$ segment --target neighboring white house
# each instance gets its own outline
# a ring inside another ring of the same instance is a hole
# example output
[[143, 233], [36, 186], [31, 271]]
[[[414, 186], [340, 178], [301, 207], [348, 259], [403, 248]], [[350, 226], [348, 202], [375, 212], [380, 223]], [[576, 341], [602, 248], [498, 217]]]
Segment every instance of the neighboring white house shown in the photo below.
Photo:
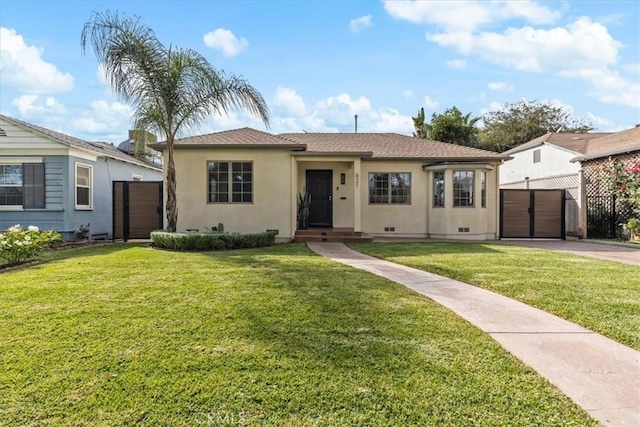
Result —
[[[500, 188], [533, 188], [537, 189], [550, 188], [571, 188], [578, 185], [577, 176], [581, 166], [571, 160], [584, 154], [589, 141], [610, 134], [608, 133], [558, 133], [550, 132], [544, 135], [507, 151], [503, 154], [513, 157], [500, 168]], [[564, 182], [568, 185], [558, 185]]]
[[566, 234], [576, 234], [578, 230], [580, 208], [582, 204], [579, 191], [580, 181], [580, 164], [571, 161], [577, 157], [585, 154], [590, 141], [595, 141], [590, 145], [597, 144], [597, 139], [611, 134], [609, 133], [558, 133], [550, 132], [540, 137], [511, 149], [502, 154], [509, 155], [512, 159], [507, 161], [500, 167], [500, 189], [565, 189], [567, 198], [566, 209]]

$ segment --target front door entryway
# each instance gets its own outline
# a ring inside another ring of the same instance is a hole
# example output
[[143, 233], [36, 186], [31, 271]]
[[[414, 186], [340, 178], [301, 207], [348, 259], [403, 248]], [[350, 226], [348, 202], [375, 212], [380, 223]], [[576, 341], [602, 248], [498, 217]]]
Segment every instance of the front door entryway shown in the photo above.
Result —
[[308, 222], [309, 226], [316, 227], [332, 227], [333, 208], [332, 205], [332, 189], [333, 185], [332, 178], [332, 170], [306, 170], [306, 185], [307, 193], [311, 194], [310, 214]]

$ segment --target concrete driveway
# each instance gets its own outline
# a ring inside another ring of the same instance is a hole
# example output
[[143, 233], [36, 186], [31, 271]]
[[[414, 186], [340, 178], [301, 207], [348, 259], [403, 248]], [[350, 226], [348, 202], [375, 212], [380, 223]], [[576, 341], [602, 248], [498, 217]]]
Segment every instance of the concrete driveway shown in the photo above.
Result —
[[507, 239], [501, 241], [502, 243], [520, 246], [539, 248], [568, 253], [584, 256], [634, 265], [640, 265], [640, 246], [636, 248], [623, 245], [606, 244], [589, 241], [568, 240], [564, 241], [558, 240], [527, 240]]

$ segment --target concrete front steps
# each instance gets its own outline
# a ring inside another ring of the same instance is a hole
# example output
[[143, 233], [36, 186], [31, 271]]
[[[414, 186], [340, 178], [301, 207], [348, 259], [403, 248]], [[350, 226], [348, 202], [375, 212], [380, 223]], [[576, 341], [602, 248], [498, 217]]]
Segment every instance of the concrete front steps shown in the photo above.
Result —
[[294, 238], [294, 242], [333, 242], [346, 243], [365, 242], [363, 243], [373, 242], [373, 237], [367, 234], [360, 232], [356, 232], [352, 229], [346, 228], [311, 228], [304, 230], [296, 230]]

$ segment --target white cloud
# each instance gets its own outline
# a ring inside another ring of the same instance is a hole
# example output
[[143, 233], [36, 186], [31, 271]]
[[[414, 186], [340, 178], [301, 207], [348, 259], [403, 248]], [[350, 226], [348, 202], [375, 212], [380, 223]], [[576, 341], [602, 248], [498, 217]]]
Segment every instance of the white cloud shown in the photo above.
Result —
[[72, 90], [74, 81], [72, 74], [60, 72], [56, 66], [43, 60], [42, 56], [43, 50], [36, 47], [26, 45], [22, 36], [12, 29], [0, 27], [0, 75], [3, 86], [9, 87], [32, 94], [44, 94]]
[[315, 114], [319, 115], [324, 118], [329, 120], [333, 123], [340, 125], [345, 125], [353, 123], [355, 114], [361, 115], [371, 111], [370, 101], [366, 98], [362, 96], [357, 99], [351, 99], [349, 94], [344, 93], [334, 97], [330, 97], [315, 104]]
[[375, 132], [389, 132], [405, 134], [413, 130], [413, 121], [411, 117], [400, 114], [399, 111], [391, 108], [387, 108], [379, 111], [379, 118], [375, 125]]
[[603, 117], [598, 116], [590, 111], [588, 111], [586, 117], [594, 126], [596, 130], [602, 132], [606, 132], [615, 127], [615, 123], [610, 119]]
[[119, 102], [110, 102], [103, 100], [92, 101], [89, 109], [81, 112], [76, 118], [71, 120], [71, 126], [74, 132], [91, 135], [88, 139], [112, 140], [115, 135], [116, 139], [125, 140], [131, 123], [132, 110], [130, 106]]
[[424, 104], [427, 110], [435, 110], [437, 107], [438, 109], [439, 104], [438, 102], [431, 99], [430, 96], [426, 95], [424, 99]]
[[290, 114], [297, 116], [303, 116], [306, 111], [306, 106], [301, 96], [296, 93], [295, 89], [278, 86], [276, 92], [274, 99], [274, 104], [277, 106], [282, 107]]
[[238, 38], [229, 30], [222, 28], [217, 29], [208, 33], [203, 36], [204, 43], [208, 46], [222, 52], [224, 56], [231, 57], [237, 55], [249, 45], [248, 41], [243, 37]]
[[351, 19], [349, 23], [349, 30], [353, 32], [359, 32], [373, 25], [372, 20], [372, 15], [366, 15], [358, 18]]
[[384, 0], [384, 7], [391, 16], [414, 23], [435, 25], [453, 31], [473, 31], [478, 28], [503, 21], [507, 21], [516, 19], [538, 24], [554, 22], [560, 17], [560, 13], [539, 5], [531, 1], [520, 1], [516, 2], [508, 1], [459, 1], [443, 3], [442, 1], [404, 1]]
[[502, 92], [509, 92], [514, 91], [514, 87], [504, 82], [492, 82], [487, 85], [490, 90]]
[[456, 60], [452, 60], [446, 61], [446, 65], [450, 68], [456, 69], [460, 69], [464, 68], [468, 65], [467, 64], [466, 60], [462, 59], [454, 59]]
[[401, 92], [401, 94], [402, 96], [407, 99], [411, 99], [415, 97], [415, 92], [409, 89], [406, 89]]
[[476, 55], [487, 61], [520, 71], [555, 74], [560, 76], [581, 79], [591, 87], [590, 93], [603, 102], [640, 108], [640, 84], [622, 77], [617, 71], [611, 69], [618, 61], [618, 55], [622, 45], [619, 41], [614, 40], [605, 26], [586, 17], [581, 17], [565, 27], [559, 27], [548, 29], [535, 29], [531, 27], [509, 28], [502, 33], [482, 32], [476, 34], [461, 31], [426, 34], [427, 39], [444, 47], [451, 48], [463, 54]]
[[12, 103], [17, 109], [21, 116], [28, 116], [31, 118], [38, 117], [42, 117], [54, 115], [58, 116], [66, 113], [65, 107], [54, 98], [49, 96], [45, 98], [34, 94], [24, 94], [14, 99]]
[[598, 23], [592, 22], [588, 17], [582, 17], [567, 26], [548, 29], [535, 29], [531, 27], [509, 28], [503, 33], [482, 32], [478, 34], [462, 32], [427, 33], [427, 39], [444, 47], [452, 48], [464, 54], [478, 55], [487, 61], [496, 63], [522, 71], [541, 72], [600, 67], [616, 63], [621, 43], [614, 40], [605, 27]]

